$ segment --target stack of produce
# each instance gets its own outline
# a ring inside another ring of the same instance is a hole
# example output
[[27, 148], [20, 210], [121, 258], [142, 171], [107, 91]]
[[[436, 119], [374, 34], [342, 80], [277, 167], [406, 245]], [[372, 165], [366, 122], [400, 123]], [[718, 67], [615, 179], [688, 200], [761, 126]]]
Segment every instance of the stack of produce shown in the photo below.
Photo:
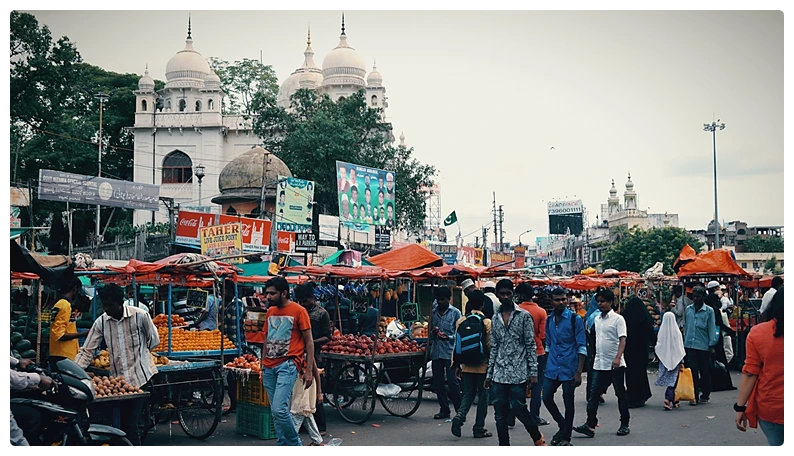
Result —
[[89, 372], [95, 387], [97, 398], [117, 396], [125, 396], [144, 393], [139, 387], [128, 384], [123, 377], [103, 376], [96, 376]]
[[406, 342], [402, 340], [385, 338], [379, 339], [375, 348], [375, 337], [363, 336], [346, 335], [344, 336], [334, 336], [331, 341], [324, 345], [322, 351], [330, 353], [347, 354], [357, 356], [371, 356], [373, 351], [377, 350], [377, 354], [387, 354], [400, 353], [421, 352], [425, 350], [414, 341], [410, 341]]
[[110, 367], [109, 352], [106, 350], [101, 350], [98, 356], [93, 359], [90, 366], [102, 369], [107, 369]]
[[661, 317], [656, 307], [651, 303], [647, 301], [644, 301], [646, 308], [652, 317], [654, 321], [654, 327], [658, 328], [659, 326], [660, 328], [661, 321]]
[[397, 318], [393, 317], [389, 317], [381, 316], [378, 325], [378, 332], [380, 338], [384, 338], [388, 335], [386, 332], [389, 324]]
[[244, 323], [244, 328], [245, 332], [259, 332], [263, 331], [265, 320], [266, 314], [265, 312], [261, 312], [247, 311]]
[[156, 366], [162, 366], [167, 365], [171, 362], [170, 361], [167, 357], [163, 356], [159, 356], [155, 353], [151, 353], [152, 358], [155, 363]]
[[411, 338], [428, 338], [428, 334], [427, 323], [421, 323], [417, 322], [412, 325], [411, 330]]
[[[234, 350], [236, 347], [229, 339], [218, 330], [208, 331], [187, 331], [183, 329], [172, 329], [171, 335], [172, 339], [172, 351], [176, 352], [183, 351], [198, 351], [221, 350], [221, 338], [223, 338], [223, 344], [224, 350]], [[159, 352], [164, 352], [168, 350], [168, 329], [160, 326], [158, 329], [160, 344], [152, 351]]]
[[251, 354], [247, 354], [240, 357], [235, 358], [232, 362], [230, 362], [225, 365], [227, 368], [240, 369], [247, 369], [253, 372], [258, 374], [261, 370], [261, 364], [257, 357]]
[[[165, 314], [160, 314], [155, 316], [153, 320], [154, 325], [159, 328], [168, 326], [168, 316]], [[177, 315], [171, 315], [172, 327], [179, 327], [186, 326], [186, 322], [181, 316]]]

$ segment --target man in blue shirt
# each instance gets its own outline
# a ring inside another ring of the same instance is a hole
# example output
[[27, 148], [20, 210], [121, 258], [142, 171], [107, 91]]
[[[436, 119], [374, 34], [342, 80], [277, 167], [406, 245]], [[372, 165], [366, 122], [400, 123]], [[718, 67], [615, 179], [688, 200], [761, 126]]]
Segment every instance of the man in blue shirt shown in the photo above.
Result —
[[693, 288], [693, 303], [686, 307], [684, 322], [684, 344], [687, 362], [692, 372], [697, 400], [690, 402], [691, 406], [709, 403], [711, 388], [710, 370], [711, 366], [711, 353], [718, 340], [714, 310], [710, 307], [705, 305], [706, 289], [701, 286]]
[[218, 310], [217, 300], [213, 293], [210, 293], [207, 298], [206, 308], [201, 313], [197, 321], [198, 329], [201, 330], [207, 330], [212, 331], [217, 329], [217, 308]]
[[[547, 359], [543, 389], [543, 401], [547, 409], [559, 426], [559, 431], [552, 437], [551, 446], [570, 446], [574, 415], [574, 391], [582, 382], [582, 372], [587, 353], [584, 323], [580, 317], [567, 308], [568, 298], [563, 288], [556, 288], [551, 293], [554, 310], [546, 321], [547, 326], [545, 343], [546, 347]], [[560, 412], [553, 397], [561, 384], [563, 388], [563, 397], [565, 408], [565, 418]]]
[[[451, 415], [449, 404], [450, 399], [456, 411], [461, 407], [461, 391], [459, 382], [451, 363], [455, 342], [457, 321], [462, 317], [460, 310], [450, 306], [451, 292], [449, 288], [443, 286], [435, 290], [436, 301], [433, 306], [431, 328], [429, 332], [430, 356], [433, 375], [433, 385], [440, 407], [440, 412], [434, 415], [434, 419], [448, 419]], [[446, 390], [449, 386], [449, 398]]]

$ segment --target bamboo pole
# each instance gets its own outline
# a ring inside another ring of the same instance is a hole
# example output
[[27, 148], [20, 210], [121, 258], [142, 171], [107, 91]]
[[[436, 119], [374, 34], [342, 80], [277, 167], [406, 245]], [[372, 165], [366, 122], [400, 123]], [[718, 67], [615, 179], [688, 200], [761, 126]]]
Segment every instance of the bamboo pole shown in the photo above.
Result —
[[36, 361], [37, 365], [41, 362], [41, 333], [42, 329], [41, 322], [42, 296], [42, 280], [39, 278], [37, 286], [37, 309], [38, 315], [37, 322], [38, 320], [37, 338]]

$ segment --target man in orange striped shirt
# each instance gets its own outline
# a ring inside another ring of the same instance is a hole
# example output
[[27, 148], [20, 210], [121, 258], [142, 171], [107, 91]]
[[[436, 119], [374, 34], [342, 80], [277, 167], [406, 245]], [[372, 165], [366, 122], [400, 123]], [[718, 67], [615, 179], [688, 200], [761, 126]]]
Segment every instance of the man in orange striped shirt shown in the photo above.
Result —
[[518, 307], [530, 313], [533, 319], [535, 344], [538, 357], [538, 382], [533, 385], [531, 390], [530, 409], [530, 413], [535, 420], [538, 426], [548, 425], [549, 422], [540, 417], [541, 400], [542, 402], [541, 394], [547, 357], [544, 346], [547, 314], [545, 310], [532, 300], [534, 293], [532, 286], [527, 283], [522, 283], [517, 286], [515, 291], [518, 299], [521, 303]]

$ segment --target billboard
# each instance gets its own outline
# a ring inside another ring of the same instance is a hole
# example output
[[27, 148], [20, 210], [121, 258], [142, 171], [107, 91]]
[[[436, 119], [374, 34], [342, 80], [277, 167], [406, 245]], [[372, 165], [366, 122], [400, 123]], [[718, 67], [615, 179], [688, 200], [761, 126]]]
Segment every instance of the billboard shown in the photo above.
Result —
[[428, 246], [429, 250], [442, 258], [445, 264], [450, 265], [456, 264], [457, 260], [458, 249], [456, 244], [428, 242]]
[[295, 250], [296, 240], [296, 232], [281, 231], [277, 231], [277, 250], [280, 252], [292, 252]]
[[24, 207], [28, 207], [30, 204], [30, 192], [28, 188], [10, 187], [10, 196], [11, 194], [10, 204], [11, 206]]
[[339, 204], [339, 212], [342, 223], [348, 228], [360, 231], [369, 231], [369, 225], [395, 227], [395, 172], [337, 161], [336, 166], [336, 173]]
[[549, 234], [568, 235], [573, 235], [577, 236], [582, 233], [584, 226], [583, 216], [584, 214], [584, 208], [581, 200], [572, 200], [568, 201], [553, 201], [548, 203], [549, 229]]
[[159, 186], [134, 182], [117, 180], [44, 169], [39, 169], [38, 199], [65, 202], [109, 206], [154, 211], [159, 211]]
[[[231, 255], [237, 255], [242, 253], [242, 230], [240, 222], [221, 225], [217, 225], [200, 228], [200, 242], [202, 255], [214, 258], [225, 257]], [[231, 263], [242, 263], [242, 258], [226, 259], [225, 261]]]
[[199, 212], [194, 212], [179, 210], [175, 241], [178, 243], [200, 246], [200, 229], [209, 226], [215, 225], [215, 221], [216, 215]]
[[299, 232], [311, 232], [315, 182], [291, 177], [282, 176], [278, 176], [277, 201], [276, 205], [277, 225], [277, 230]]
[[239, 222], [241, 225], [241, 239], [243, 252], [264, 252], [269, 251], [271, 234], [272, 222], [268, 220], [260, 219], [256, 219], [226, 215], [219, 215], [219, 224], [223, 225], [226, 224]]
[[318, 218], [319, 220], [319, 240], [335, 242], [339, 240], [339, 218], [340, 217], [320, 214]]
[[515, 269], [521, 269], [525, 267], [526, 250], [527, 251], [526, 247], [520, 246], [515, 246], [514, 249]]

